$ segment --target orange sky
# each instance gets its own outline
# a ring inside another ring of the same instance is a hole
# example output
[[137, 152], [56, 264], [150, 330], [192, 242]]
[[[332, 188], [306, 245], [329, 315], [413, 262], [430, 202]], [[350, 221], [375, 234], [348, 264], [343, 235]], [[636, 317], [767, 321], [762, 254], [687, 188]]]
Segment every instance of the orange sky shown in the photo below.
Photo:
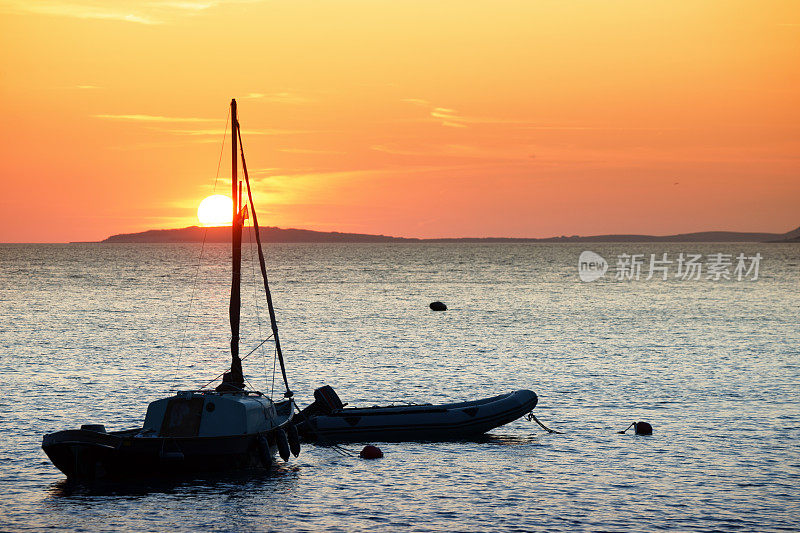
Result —
[[[238, 97], [245, 149], [256, 185], [261, 225], [416, 236], [543, 236], [627, 232], [660, 234], [706, 230], [788, 231], [800, 224], [800, 3], [794, 1], [625, 1], [317, 0], [39, 1], [0, 0], [1, 113], [0, 172], [3, 188], [0, 233], [2, 242], [52, 242], [101, 239], [114, 233], [197, 224], [195, 207], [212, 191], [229, 99]], [[220, 175], [227, 179], [230, 164], [227, 150]], [[220, 181], [216, 192], [228, 193], [228, 182]]]

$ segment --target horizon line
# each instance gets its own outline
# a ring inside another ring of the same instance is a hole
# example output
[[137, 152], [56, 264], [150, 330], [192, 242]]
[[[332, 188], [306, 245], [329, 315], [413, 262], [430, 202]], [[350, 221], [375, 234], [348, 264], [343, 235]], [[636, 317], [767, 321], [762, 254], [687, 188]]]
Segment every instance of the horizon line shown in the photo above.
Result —
[[[367, 233], [352, 231], [330, 230], [320, 230], [290, 227], [284, 228], [277, 226], [261, 226], [259, 230], [274, 229], [282, 231], [301, 231], [325, 234], [357, 235], [414, 241], [471, 240], [540, 240], [563, 239], [580, 239], [604, 237], [640, 237], [663, 238], [710, 233], [761, 234], [779, 236], [784, 236], [800, 230], [799, 226], [784, 232], [766, 231], [713, 230], [707, 230], [662, 234], [634, 233], [608, 233], [585, 235], [578, 234], [566, 235], [553, 235], [545, 237], [477, 236], [410, 237], [390, 235], [379, 233]], [[157, 228], [138, 231], [113, 234], [99, 240], [49, 241], [0, 241], [0, 244], [94, 244], [101, 243], [113, 237], [142, 234], [152, 232], [165, 232], [195, 229], [207, 229], [230, 228], [230, 225], [209, 226], [191, 225], [178, 228]], [[252, 225], [243, 229], [252, 231]]]

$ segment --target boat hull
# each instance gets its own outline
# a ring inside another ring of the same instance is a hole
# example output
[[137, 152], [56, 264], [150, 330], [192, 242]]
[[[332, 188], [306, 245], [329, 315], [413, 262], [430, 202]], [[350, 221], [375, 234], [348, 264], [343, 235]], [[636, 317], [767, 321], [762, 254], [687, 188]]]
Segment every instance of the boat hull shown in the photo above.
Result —
[[[193, 475], [202, 473], [268, 469], [272, 464], [280, 442], [286, 439], [285, 430], [292, 426], [293, 401], [286, 401], [275, 404], [262, 402], [259, 398], [240, 394], [232, 395], [208, 393], [201, 395], [184, 395], [150, 403], [144, 427], [107, 433], [101, 425], [87, 425], [80, 429], [60, 431], [43, 436], [42, 448], [54, 465], [71, 480], [83, 481], [145, 479]], [[204, 417], [221, 417], [229, 422], [223, 435], [207, 434], [216, 428], [213, 424], [204, 425]], [[171, 414], [159, 417], [160, 410]], [[230, 425], [238, 420], [239, 424], [235, 426]], [[160, 432], [153, 427], [161, 427]]]
[[217, 437], [193, 438], [136, 437], [136, 430], [126, 432], [106, 433], [82, 430], [66, 430], [46, 435], [43, 440], [42, 448], [55, 466], [71, 480], [112, 480], [180, 476], [204, 472], [245, 470], [269, 468], [277, 448], [275, 438], [269, 434], [257, 434]]
[[340, 409], [331, 413], [312, 416], [297, 426], [304, 438], [325, 443], [349, 441], [400, 441], [455, 440], [474, 437], [515, 420], [529, 412], [536, 406], [538, 399], [535, 393], [529, 390], [520, 390], [507, 394], [473, 401], [439, 405], [422, 405]]

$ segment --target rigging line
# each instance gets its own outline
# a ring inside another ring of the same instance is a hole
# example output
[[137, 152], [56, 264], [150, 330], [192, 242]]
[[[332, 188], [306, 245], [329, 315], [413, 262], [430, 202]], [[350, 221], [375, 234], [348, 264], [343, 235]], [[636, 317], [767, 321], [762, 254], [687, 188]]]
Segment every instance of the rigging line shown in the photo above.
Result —
[[[260, 316], [260, 310], [258, 302], [258, 296], [255, 271], [255, 260], [253, 256], [253, 233], [258, 230], [251, 224], [251, 231], [248, 236], [252, 273], [254, 284], [254, 299], [259, 335], [259, 339], [262, 335]], [[274, 396], [274, 387], [276, 371], [277, 352], [277, 348], [273, 352], [273, 364], [270, 391], [270, 397]], [[267, 365], [266, 356], [263, 352], [263, 345], [262, 350], [265, 381], [267, 376]], [[242, 157], [244, 159], [243, 149], [240, 137], [240, 148], [242, 151]], [[243, 166], [246, 173], [246, 164], [243, 159]], [[255, 208], [251, 204], [251, 209]], [[248, 183], [248, 192], [249, 190], [249, 181]]]
[[285, 388], [284, 396], [288, 398], [292, 398], [293, 394], [289, 386], [284, 360], [281, 349], [275, 312], [269, 287], [263, 251], [261, 244], [260, 232], [250, 184], [241, 135], [241, 128], [237, 127], [236, 132], [239, 144], [242, 165], [252, 217], [252, 224], [255, 232], [256, 240], [258, 246], [259, 262], [262, 275], [272, 331], [275, 338], [275, 346]]
[[243, 376], [243, 379], [247, 384], [250, 388], [252, 390], [258, 390], [254, 387], [253, 387], [252, 383], [249, 382], [246, 377]]
[[[270, 335], [249, 352], [249, 353], [240, 359], [243, 361], [246, 359], [265, 343], [273, 337]], [[224, 374], [228, 371], [226, 370], [221, 373], [205, 384], [200, 387], [201, 390], [225, 375]]]
[[[184, 319], [184, 325], [179, 346], [179, 352], [174, 371], [176, 386], [179, 378], [179, 371], [182, 360], [182, 354], [192, 306], [196, 289], [198, 276], [201, 264], [207, 237], [208, 228], [206, 227], [203, 233], [203, 238], [197, 264], [195, 268], [195, 273], [192, 288], [185, 318]], [[227, 132], [227, 128], [230, 120], [230, 108], [228, 108], [226, 119], [226, 123], [222, 138], [219, 158], [212, 192], [216, 192], [216, 188], [219, 176]]]
[[221, 161], [223, 156], [225, 144], [225, 139], [227, 135], [227, 129], [229, 124], [231, 111], [229, 106], [224, 130], [222, 136], [222, 144], [220, 152], [214, 185], [212, 192], [216, 192], [216, 188], [219, 176], [219, 173], [221, 165]]
[[[262, 360], [264, 368], [264, 372], [265, 384], [266, 386], [266, 381], [268, 373], [268, 366], [265, 352], [262, 347]], [[272, 398], [274, 391], [274, 387], [275, 369], [274, 364], [275, 356], [275, 352], [273, 349], [273, 359], [272, 382], [270, 395], [270, 398]]]
[[[255, 273], [255, 260], [253, 256], [253, 244], [252, 233], [256, 230], [251, 226], [252, 231], [248, 235], [249, 248], [254, 287], [254, 301], [256, 310], [256, 314], [258, 326], [259, 338], [261, 338], [262, 334], [260, 315], [260, 310], [258, 300], [257, 283], [255, 283], [256, 276]], [[272, 376], [270, 390], [270, 399], [274, 394], [274, 387], [276, 370], [277, 350], [276, 348], [273, 352], [273, 361]], [[266, 358], [263, 352], [263, 343], [262, 345], [262, 355], [264, 355], [262, 359], [264, 366], [264, 372], [265, 382], [267, 375], [267, 367]]]
[[273, 360], [272, 379], [270, 391], [270, 398], [272, 398], [274, 394], [274, 389], [276, 370], [277, 353], [277, 349], [273, 351]]
[[193, 302], [196, 289], [198, 276], [202, 259], [207, 233], [207, 227], [204, 231], [203, 242], [195, 271], [190, 298], [184, 320], [181, 337], [179, 345], [179, 354], [176, 362], [175, 371], [176, 388], [179, 378], [179, 371], [182, 360], [182, 353], [184, 348], [184, 344]]
[[[258, 338], [262, 338], [262, 326], [260, 318], [260, 313], [258, 293], [258, 284], [256, 283], [255, 260], [253, 253], [253, 246], [252, 231], [248, 233], [248, 237], [250, 256], [252, 278], [253, 284], [254, 300], [258, 329]], [[267, 373], [266, 358], [265, 355], [262, 359], [264, 366], [264, 377], [266, 382]], [[262, 346], [262, 356], [263, 354], [263, 344]], [[271, 392], [270, 397], [273, 396]]]

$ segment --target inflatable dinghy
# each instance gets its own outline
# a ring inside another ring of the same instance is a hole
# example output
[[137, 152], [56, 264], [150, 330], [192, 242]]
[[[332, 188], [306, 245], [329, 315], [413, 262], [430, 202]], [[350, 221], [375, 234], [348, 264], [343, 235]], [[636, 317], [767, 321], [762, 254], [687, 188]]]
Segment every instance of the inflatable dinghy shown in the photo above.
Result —
[[437, 405], [410, 405], [358, 408], [346, 408], [332, 388], [326, 385], [314, 391], [315, 401], [295, 418], [299, 432], [307, 440], [317, 441], [322, 444], [346, 441], [395, 441], [450, 440], [474, 437], [515, 420], [529, 412], [536, 406], [538, 399], [536, 394], [529, 390], [520, 390], [497, 396], [478, 400]]

